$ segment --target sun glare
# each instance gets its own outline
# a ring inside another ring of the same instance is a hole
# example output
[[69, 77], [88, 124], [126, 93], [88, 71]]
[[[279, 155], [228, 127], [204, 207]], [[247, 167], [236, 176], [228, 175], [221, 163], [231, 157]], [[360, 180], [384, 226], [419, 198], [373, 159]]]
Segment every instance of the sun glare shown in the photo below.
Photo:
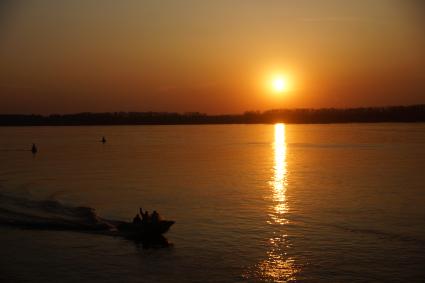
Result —
[[271, 81], [271, 87], [274, 93], [283, 93], [289, 91], [289, 81], [287, 77], [282, 75], [277, 75], [273, 77]]

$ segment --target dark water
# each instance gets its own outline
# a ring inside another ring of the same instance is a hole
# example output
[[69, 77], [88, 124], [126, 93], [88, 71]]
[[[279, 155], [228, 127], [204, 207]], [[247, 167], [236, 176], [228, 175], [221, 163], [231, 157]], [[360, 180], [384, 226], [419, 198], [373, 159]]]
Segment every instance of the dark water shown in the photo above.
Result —
[[[32, 282], [240, 282], [244, 281], [295, 282], [422, 282], [425, 277], [425, 124], [349, 124], [345, 125], [277, 125], [61, 127], [40, 127], [0, 128], [0, 220], [17, 220], [15, 227], [0, 224], [0, 282]], [[140, 206], [150, 211], [156, 209], [166, 218], [177, 221], [166, 236], [173, 246], [168, 248], [146, 249], [135, 243], [121, 238], [80, 232], [27, 229], [25, 223], [47, 218], [59, 224], [76, 219], [70, 206], [92, 206], [100, 217], [125, 220], [132, 218]], [[46, 211], [46, 201], [59, 202], [56, 211]], [[34, 157], [29, 151], [32, 141], [38, 145], [39, 151]], [[99, 142], [102, 136], [108, 137], [106, 145]]]

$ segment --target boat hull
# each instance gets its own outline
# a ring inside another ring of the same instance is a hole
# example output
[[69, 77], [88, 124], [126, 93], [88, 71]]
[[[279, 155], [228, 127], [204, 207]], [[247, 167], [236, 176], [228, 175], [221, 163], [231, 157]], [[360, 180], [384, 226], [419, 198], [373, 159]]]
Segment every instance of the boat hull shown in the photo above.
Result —
[[117, 227], [118, 233], [125, 237], [130, 238], [149, 238], [161, 236], [162, 234], [166, 233], [175, 222], [173, 221], [164, 221], [166, 220], [155, 223], [147, 223], [135, 224], [126, 222], [120, 223]]

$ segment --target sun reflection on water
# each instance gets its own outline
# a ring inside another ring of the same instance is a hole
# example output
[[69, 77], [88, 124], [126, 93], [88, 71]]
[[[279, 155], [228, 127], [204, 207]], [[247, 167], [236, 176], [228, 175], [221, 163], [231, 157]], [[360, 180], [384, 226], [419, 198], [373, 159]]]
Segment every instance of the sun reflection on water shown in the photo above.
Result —
[[268, 240], [269, 246], [269, 250], [267, 253], [267, 258], [258, 264], [257, 269], [257, 276], [266, 281], [281, 282], [287, 282], [296, 280], [295, 275], [300, 271], [294, 260], [287, 252], [290, 247], [285, 233], [284, 226], [281, 226], [289, 223], [286, 216], [289, 210], [286, 196], [287, 184], [287, 164], [286, 157], [287, 153], [285, 124], [276, 124], [274, 127], [274, 159], [273, 176], [270, 184], [272, 191], [272, 204], [269, 215], [270, 219], [268, 222], [271, 225], [276, 225], [277, 229], [274, 233], [274, 237]]
[[286, 145], [285, 124], [276, 124], [274, 131], [274, 175], [271, 184], [273, 188], [273, 213], [269, 214], [273, 222], [279, 224], [283, 224], [288, 223], [284, 216], [288, 209], [286, 202], [286, 190], [287, 184], [286, 180], [287, 170], [286, 155], [287, 151], [286, 149]]

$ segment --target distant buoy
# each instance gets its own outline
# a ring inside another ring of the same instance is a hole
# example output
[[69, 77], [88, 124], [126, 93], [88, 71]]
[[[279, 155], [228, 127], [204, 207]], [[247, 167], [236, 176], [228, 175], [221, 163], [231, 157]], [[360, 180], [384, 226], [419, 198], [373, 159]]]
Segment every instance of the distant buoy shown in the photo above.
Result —
[[39, 151], [38, 150], [35, 144], [33, 144], [31, 150], [32, 153], [35, 154]]

